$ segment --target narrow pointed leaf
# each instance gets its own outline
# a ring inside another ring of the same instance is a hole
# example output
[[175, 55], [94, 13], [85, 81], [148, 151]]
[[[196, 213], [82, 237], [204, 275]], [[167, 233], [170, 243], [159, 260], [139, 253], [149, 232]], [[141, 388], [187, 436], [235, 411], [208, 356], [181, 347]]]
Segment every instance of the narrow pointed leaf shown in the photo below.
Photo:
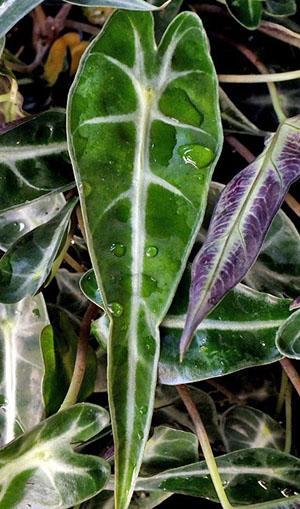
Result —
[[68, 189], [73, 186], [73, 175], [71, 165], [68, 158], [65, 128], [65, 114], [63, 110], [57, 109], [27, 119], [0, 136], [0, 212], [36, 199], [43, 195]]
[[265, 136], [269, 133], [261, 130], [246, 117], [237, 107], [232, 101], [222, 88], [220, 86], [219, 90], [220, 102], [221, 114], [224, 128], [225, 132], [230, 133], [239, 133], [257, 136]]
[[224, 443], [228, 452], [241, 449], [252, 448], [272, 448], [284, 450], [285, 442], [285, 431], [279, 423], [263, 412], [254, 408], [237, 406], [231, 408], [223, 414], [221, 422], [221, 428]]
[[45, 281], [51, 270], [52, 265], [55, 259], [67, 230], [72, 211], [76, 203], [77, 199], [73, 199], [50, 221], [39, 226], [16, 241], [0, 260], [0, 302], [9, 303], [17, 302], [29, 295], [34, 295]]
[[263, 4], [262, 0], [226, 0], [227, 7], [231, 14], [245, 27], [249, 29], [255, 29], [259, 26], [261, 19], [263, 11]]
[[291, 315], [281, 326], [277, 332], [276, 339], [276, 344], [281, 354], [287, 357], [296, 359], [300, 360], [300, 309]]
[[90, 404], [78, 404], [66, 410], [60, 412], [44, 421], [27, 433], [18, 438], [0, 451], [0, 484], [1, 488], [0, 501], [0, 508], [22, 509], [28, 507], [43, 509], [65, 509], [70, 508], [94, 496], [103, 489], [110, 475], [110, 465], [99, 457], [76, 453], [73, 449], [93, 437], [109, 424], [109, 417], [107, 412], [100, 407]]
[[[263, 448], [239, 450], [216, 458], [218, 468], [227, 495], [231, 504], [256, 504], [278, 499], [280, 495], [293, 494], [298, 491], [300, 483], [300, 459], [274, 449]], [[163, 490], [164, 491], [206, 498], [213, 501], [218, 502], [218, 498], [210, 478], [206, 463], [202, 462], [196, 463], [175, 469], [168, 470], [154, 476], [146, 478], [139, 478], [136, 485], [136, 490], [151, 491]]]
[[26, 233], [47, 222], [51, 219], [61, 210], [65, 203], [64, 197], [62, 193], [56, 193], [50, 196], [44, 196], [32, 202], [19, 207], [8, 210], [0, 213], [0, 247], [3, 251], [7, 250], [10, 246]]
[[[207, 191], [213, 167], [219, 153], [221, 138], [216, 76], [208, 51], [207, 39], [198, 16], [188, 13], [179, 15], [170, 26], [157, 49], [154, 40], [153, 18], [150, 13], [127, 13], [119, 11], [112, 16], [85, 56], [71, 92], [68, 109], [68, 132], [72, 158], [84, 214], [89, 248], [97, 280], [112, 319], [109, 347], [109, 395], [116, 450], [116, 509], [125, 509], [128, 505], [142, 458], [142, 453], [148, 434], [152, 412], [159, 348], [158, 326], [168, 308], [203, 216]], [[138, 390], [143, 382], [143, 391]]]
[[29, 430], [41, 420], [44, 410], [42, 390], [43, 364], [39, 341], [41, 330], [49, 323], [43, 295], [39, 294], [35, 297], [28, 297], [16, 304], [0, 305], [0, 340], [1, 358], [0, 371], [1, 375], [0, 390], [1, 401], [0, 422], [0, 446], [6, 444], [25, 431]]
[[242, 280], [254, 262], [259, 252], [271, 223], [281, 204], [290, 185], [300, 177], [300, 115], [288, 120], [280, 125], [277, 132], [269, 141], [263, 153], [251, 164], [233, 178], [223, 191], [215, 209], [207, 236], [203, 246], [193, 263], [189, 305], [187, 319], [180, 347], [182, 355], [189, 345], [196, 327], [200, 324], [204, 317], [210, 312], [229, 290]]

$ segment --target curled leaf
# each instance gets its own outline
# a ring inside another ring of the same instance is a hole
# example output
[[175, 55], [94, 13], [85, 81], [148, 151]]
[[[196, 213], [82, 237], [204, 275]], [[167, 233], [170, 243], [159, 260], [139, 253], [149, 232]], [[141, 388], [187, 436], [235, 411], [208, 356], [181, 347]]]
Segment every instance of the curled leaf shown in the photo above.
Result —
[[278, 210], [290, 185], [300, 177], [300, 116], [296, 116], [280, 125], [277, 132], [269, 141], [263, 153], [252, 163], [232, 179], [222, 193], [215, 209], [205, 242], [195, 259], [193, 263], [188, 313], [184, 331], [181, 339], [180, 350], [182, 357], [190, 343], [194, 332], [205, 316], [213, 309], [229, 290], [242, 280], [254, 262], [258, 254], [273, 218]]

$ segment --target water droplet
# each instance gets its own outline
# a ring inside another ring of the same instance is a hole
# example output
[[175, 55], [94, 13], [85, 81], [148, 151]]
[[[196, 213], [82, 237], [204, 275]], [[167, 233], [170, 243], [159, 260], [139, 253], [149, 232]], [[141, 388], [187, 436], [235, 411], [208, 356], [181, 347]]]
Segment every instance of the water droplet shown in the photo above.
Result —
[[264, 490], [267, 490], [268, 488], [266, 482], [262, 480], [259, 480], [258, 483]]
[[183, 145], [178, 148], [178, 152], [181, 157], [185, 163], [192, 166], [196, 169], [205, 167], [209, 165], [214, 159], [214, 155], [213, 151], [209, 148], [199, 144], [191, 144], [189, 145]]
[[116, 302], [114, 302], [109, 305], [109, 309], [114, 316], [118, 317], [122, 315], [123, 311], [123, 306], [120, 304]]
[[150, 246], [146, 248], [146, 256], [150, 258], [151, 258], [155, 257], [158, 253], [158, 248], [155, 246]]
[[147, 412], [147, 406], [141, 406], [139, 410], [139, 412], [141, 415], [145, 415]]
[[110, 250], [115, 256], [120, 257], [124, 256], [125, 252], [126, 252], [126, 248], [123, 244], [117, 243], [113, 243], [110, 248]]

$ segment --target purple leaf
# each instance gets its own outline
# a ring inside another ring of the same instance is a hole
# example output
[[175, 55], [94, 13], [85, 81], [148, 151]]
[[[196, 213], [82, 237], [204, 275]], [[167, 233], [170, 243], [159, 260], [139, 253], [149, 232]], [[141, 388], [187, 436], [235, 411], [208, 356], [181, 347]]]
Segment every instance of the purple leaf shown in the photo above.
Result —
[[193, 263], [188, 312], [187, 318], [180, 345], [180, 353], [182, 358], [189, 345], [196, 328], [208, 313], [214, 308], [227, 292], [241, 281], [256, 259], [272, 220], [279, 208], [290, 185], [300, 177], [300, 114], [280, 125], [277, 132], [270, 138], [264, 152], [253, 162], [231, 180], [222, 193], [215, 209], [205, 242], [195, 259]]

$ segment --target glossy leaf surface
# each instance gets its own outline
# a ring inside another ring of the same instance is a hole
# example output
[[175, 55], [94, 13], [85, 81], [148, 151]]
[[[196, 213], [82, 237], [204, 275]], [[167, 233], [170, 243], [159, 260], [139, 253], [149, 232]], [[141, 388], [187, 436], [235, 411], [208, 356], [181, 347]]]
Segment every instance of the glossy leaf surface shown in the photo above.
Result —
[[293, 313], [281, 326], [277, 332], [276, 339], [276, 343], [277, 347], [282, 354], [283, 355], [291, 358], [300, 359], [300, 310]]
[[262, 0], [226, 0], [227, 7], [232, 15], [244, 26], [249, 29], [253, 29], [257, 28], [261, 20], [263, 9], [263, 4]]
[[11, 303], [19, 301], [28, 295], [34, 295], [46, 279], [50, 272], [53, 263], [58, 252], [67, 229], [72, 211], [75, 205], [77, 200], [73, 199], [65, 205], [61, 211], [48, 222], [41, 225], [26, 234], [18, 240], [10, 248], [0, 260], [0, 301], [6, 303]]
[[297, 9], [296, 1], [294, 0], [265, 0], [265, 9], [266, 13], [275, 16], [288, 16], [293, 15], [296, 13]]
[[2, 37], [22, 18], [29, 12], [42, 2], [42, 0], [22, 0], [22, 2], [19, 0], [0, 0], [0, 37]]
[[42, 394], [43, 363], [40, 348], [39, 340], [41, 331], [48, 323], [48, 317], [43, 296], [40, 294], [34, 297], [28, 297], [17, 303], [8, 305], [0, 304], [0, 341], [1, 355], [0, 372], [1, 376], [0, 389], [1, 404], [0, 417], [0, 445], [2, 446], [12, 440], [21, 433], [30, 429], [40, 421], [43, 415], [44, 409]]
[[251, 164], [233, 178], [223, 191], [215, 209], [206, 239], [202, 248], [194, 260], [192, 270], [192, 279], [187, 320], [180, 347], [182, 354], [186, 351], [196, 328], [207, 314], [212, 310], [228, 291], [241, 281], [254, 262], [258, 254], [271, 223], [280, 206], [289, 187], [300, 175], [300, 115], [288, 120], [280, 125], [277, 132], [269, 141], [263, 153]]
[[72, 449], [77, 446], [87, 441], [98, 433], [109, 424], [109, 416], [105, 410], [95, 405], [87, 404], [78, 404], [47, 419], [27, 433], [20, 437], [0, 451], [0, 484], [1, 488], [0, 503], [0, 508], [21, 509], [28, 507], [43, 509], [67, 509], [97, 494], [105, 485], [110, 474], [110, 465], [99, 457], [79, 454]]
[[[144, 0], [64, 0], [69, 3], [82, 6], [91, 7], [95, 6], [96, 7], [102, 6], [105, 7], [110, 7], [120, 9], [127, 9], [133, 11], [154, 11], [164, 6], [158, 7]], [[166, 1], [164, 5], [168, 3]]]
[[[109, 394], [116, 449], [117, 486], [116, 491], [116, 509], [123, 509], [128, 505], [146, 442], [151, 418], [159, 350], [158, 326], [171, 301], [204, 212], [207, 190], [212, 170], [220, 149], [221, 138], [216, 77], [208, 51], [206, 36], [198, 16], [184, 12], [171, 23], [157, 50], [154, 39], [152, 14], [116, 12], [85, 55], [71, 93], [69, 104], [69, 140], [86, 226], [89, 248], [98, 283], [112, 318], [111, 337], [109, 344]], [[141, 382], [145, 390], [137, 391]]]
[[61, 191], [72, 187], [73, 177], [71, 165], [68, 158], [65, 128], [65, 112], [59, 109], [46, 112], [26, 120], [0, 136], [0, 170], [1, 174], [0, 187], [0, 212], [36, 199], [43, 195], [57, 191]]
[[65, 200], [62, 193], [56, 193], [49, 196], [44, 196], [32, 202], [16, 208], [0, 213], [0, 249], [6, 250], [23, 235], [50, 220], [61, 210], [65, 203]]
[[[242, 504], [261, 503], [278, 498], [285, 493], [292, 494], [299, 489], [300, 477], [300, 459], [273, 449], [261, 448], [263, 449], [249, 449], [236, 451], [216, 458], [217, 465], [229, 500], [232, 504]], [[219, 501], [212, 485], [205, 461], [169, 470], [151, 477], [138, 479], [136, 490], [163, 490], [168, 492], [179, 493], [207, 498], [214, 501]]]
[[257, 409], [249, 407], [236, 406], [230, 409], [222, 415], [221, 425], [223, 440], [228, 452], [241, 449], [252, 448], [272, 448], [284, 450], [285, 440], [285, 432], [279, 423], [263, 412]]

